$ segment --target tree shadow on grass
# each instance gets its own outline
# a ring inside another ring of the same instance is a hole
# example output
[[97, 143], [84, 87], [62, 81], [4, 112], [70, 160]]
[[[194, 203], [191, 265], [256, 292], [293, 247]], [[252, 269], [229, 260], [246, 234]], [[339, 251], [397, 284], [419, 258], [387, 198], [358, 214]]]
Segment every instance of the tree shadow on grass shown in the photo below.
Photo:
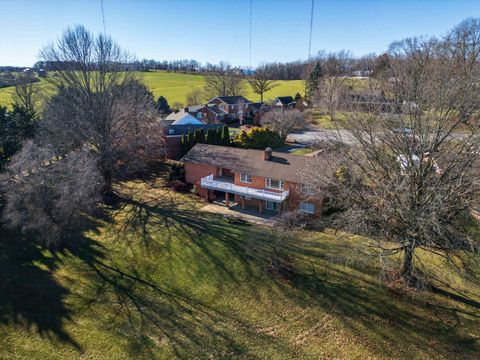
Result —
[[337, 263], [325, 255], [326, 251], [340, 255], [344, 250], [340, 244], [329, 244], [328, 248], [308, 241], [299, 241], [294, 248], [304, 256], [309, 256], [318, 260], [316, 264], [318, 272], [311, 273], [306, 269], [298, 273], [292, 284], [297, 291], [286, 291], [287, 296], [295, 297], [297, 301], [314, 304], [335, 315], [347, 329], [373, 352], [381, 356], [393, 356], [385, 350], [393, 347], [399, 357], [411, 358], [417, 356], [427, 356], [435, 357], [439, 354], [467, 358], [477, 358], [480, 350], [480, 319], [477, 312], [476, 303], [471, 305], [470, 309], [464, 309], [464, 302], [454, 304], [451, 308], [442, 306], [443, 301], [439, 301], [431, 293], [417, 294], [413, 296], [398, 296], [379, 284], [375, 279], [378, 275], [378, 269], [353, 262]]
[[[125, 271], [119, 267], [110, 265], [100, 261], [95, 261], [89, 264], [92, 270], [91, 275], [91, 294], [99, 301], [105, 301], [115, 315], [108, 317], [109, 330], [127, 341], [126, 353], [131, 356], [158, 356], [159, 346], [165, 345], [162, 351], [172, 351], [177, 358], [202, 357], [233, 357], [242, 356], [253, 359], [258, 358], [242, 339], [255, 339], [268, 345], [273, 339], [267, 335], [258, 333], [247, 323], [232, 313], [216, 309], [212, 306], [196, 299], [178, 289], [174, 290], [163, 288], [154, 283], [144, 279], [142, 275]], [[288, 353], [288, 347], [285, 343], [283, 352]], [[280, 350], [283, 344], [279, 344]]]
[[[80, 304], [79, 308], [90, 308], [94, 315], [97, 326], [123, 340], [121, 344], [127, 344], [124, 350], [129, 356], [157, 357], [160, 349], [181, 358], [214, 356], [227, 358], [245, 356], [252, 358], [259, 358], [247, 345], [253, 339], [268, 346], [273, 340], [287, 354], [290, 347], [267, 334], [259, 334], [243, 319], [225, 309], [220, 309], [207, 302], [201, 301], [187, 289], [182, 289], [181, 284], [164, 285], [148, 269], [147, 261], [136, 261], [132, 255], [144, 250], [149, 257], [170, 255], [176, 258], [170, 260], [188, 269], [192, 264], [182, 258], [182, 253], [176, 254], [179, 246], [199, 256], [195, 265], [206, 271], [214, 270], [207, 275], [222, 286], [222, 281], [245, 284], [245, 277], [252, 279], [251, 292], [255, 292], [255, 277], [263, 275], [258, 270], [259, 262], [263, 261], [261, 246], [250, 249], [244, 232], [251, 230], [246, 226], [231, 226], [220, 216], [199, 212], [194, 203], [187, 200], [182, 204], [168, 195], [163, 199], [149, 202], [126, 197], [107, 210], [107, 215], [102, 218], [104, 228], [101, 234], [106, 242], [90, 240], [88, 233], [79, 234], [63, 252], [63, 259], [68, 265], [67, 273], [81, 274], [81, 288], [75, 291], [74, 301]], [[230, 268], [227, 259], [234, 259], [242, 271], [241, 275]], [[65, 308], [65, 319], [57, 315], [59, 327], [73, 314]]]
[[[125, 234], [129, 233], [134, 234], [132, 239], [134, 247], [141, 243], [147, 251], [160, 251], [175, 256], [172, 242], [182, 242], [183, 246], [199, 254], [203, 260], [211, 263], [221, 277], [226, 276], [233, 281], [241, 281], [245, 274], [253, 280], [264, 274], [258, 274], [258, 264], [265, 264], [265, 260], [270, 252], [269, 242], [264, 233], [257, 231], [252, 227], [243, 225], [237, 226], [227, 223], [222, 216], [199, 211], [194, 202], [188, 198], [179, 203], [178, 198], [172, 197], [171, 193], [167, 193], [163, 198], [156, 198], [152, 201], [140, 201], [133, 198], [124, 198], [120, 207], [116, 209], [117, 213], [121, 212], [124, 226], [110, 231], [118, 232], [112, 236], [125, 242]], [[235, 259], [241, 264], [242, 272], [241, 276], [226, 264], [225, 258]], [[251, 241], [254, 237], [266, 239], [264, 241]], [[159, 240], [158, 234], [160, 230], [162, 234]], [[181, 257], [177, 257], [177, 261], [183, 261]], [[191, 266], [187, 262], [185, 266]]]
[[[58, 266], [56, 257], [52, 254], [48, 255], [31, 239], [0, 228], [0, 327], [7, 332], [19, 327], [23, 331], [38, 333], [42, 337], [54, 342], [58, 341], [73, 346], [76, 350], [81, 351], [81, 347], [64, 329], [64, 324], [72, 319], [70, 310], [64, 301], [69, 291], [55, 280], [52, 273]], [[8, 348], [8, 344], [4, 344], [4, 350]]]

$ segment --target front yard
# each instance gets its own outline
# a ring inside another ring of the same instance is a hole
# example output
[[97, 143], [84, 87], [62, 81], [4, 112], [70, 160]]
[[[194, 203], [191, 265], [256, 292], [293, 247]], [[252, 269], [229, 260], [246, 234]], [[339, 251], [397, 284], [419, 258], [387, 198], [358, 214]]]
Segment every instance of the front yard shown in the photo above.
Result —
[[24, 237], [2, 231], [0, 237], [0, 358], [56, 359], [187, 358], [301, 359], [324, 358], [436, 358], [478, 358], [480, 347], [480, 289], [462, 278], [451, 278], [457, 288], [476, 296], [469, 305], [462, 296], [452, 301], [442, 294], [420, 293], [398, 293], [380, 285], [378, 261], [371, 250], [365, 255], [365, 240], [356, 238], [340, 240], [331, 233], [299, 232], [289, 249], [295, 270], [294, 277], [287, 279], [273, 275], [268, 271], [272, 253], [271, 229], [249, 224], [233, 224], [220, 215], [198, 211], [205, 204], [189, 194], [180, 194], [164, 189], [156, 179], [149, 181], [129, 181], [118, 186], [123, 201], [87, 221], [82, 235], [74, 237], [70, 248], [58, 254], [43, 250]]

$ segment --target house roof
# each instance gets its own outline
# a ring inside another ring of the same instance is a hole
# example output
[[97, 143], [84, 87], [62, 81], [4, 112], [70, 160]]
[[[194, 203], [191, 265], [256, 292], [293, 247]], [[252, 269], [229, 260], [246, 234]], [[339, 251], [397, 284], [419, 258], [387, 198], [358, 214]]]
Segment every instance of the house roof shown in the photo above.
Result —
[[223, 115], [227, 114], [227, 112], [217, 107], [211, 106], [207, 106], [207, 109], [217, 115]]
[[199, 120], [187, 113], [182, 117], [180, 118], [175, 120], [172, 124], [173, 125], [181, 125], [194, 124], [201, 125], [205, 123], [200, 120]]
[[170, 125], [166, 127], [166, 135], [169, 136], [176, 136], [185, 134], [196, 131], [198, 129], [202, 129], [202, 127], [205, 131], [205, 132], [209, 130], [210, 129], [222, 128], [225, 126], [222, 124], [200, 124], [202, 125], [194, 124], [188, 124], [184, 125]]
[[195, 105], [189, 106], [185, 109], [189, 112], [197, 112], [202, 108], [205, 106], [200, 104], [199, 105]]
[[259, 111], [263, 109], [265, 104], [262, 102], [256, 102], [249, 104], [250, 108], [255, 111]]
[[173, 121], [180, 119], [184, 116], [186, 115], [186, 113], [184, 109], [181, 110], [177, 112], [173, 112], [166, 116], [165, 120], [175, 120]]
[[220, 96], [215, 98], [214, 98], [209, 101], [210, 102], [215, 99], [218, 99], [226, 103], [226, 104], [233, 105], [240, 103], [251, 103], [251, 101], [242, 96]]
[[288, 105], [292, 103], [295, 103], [295, 101], [292, 96], [280, 96], [282, 97], [277, 97], [276, 100], [280, 101], [284, 106]]
[[279, 152], [272, 152], [271, 160], [264, 160], [264, 150], [245, 149], [203, 144], [196, 144], [181, 160], [185, 162], [200, 164], [206, 164], [230, 169], [235, 172], [248, 174], [261, 177], [277, 179], [296, 183], [300, 182], [299, 175], [305, 168], [308, 162], [313, 161], [313, 158], [309, 157], [293, 155]]

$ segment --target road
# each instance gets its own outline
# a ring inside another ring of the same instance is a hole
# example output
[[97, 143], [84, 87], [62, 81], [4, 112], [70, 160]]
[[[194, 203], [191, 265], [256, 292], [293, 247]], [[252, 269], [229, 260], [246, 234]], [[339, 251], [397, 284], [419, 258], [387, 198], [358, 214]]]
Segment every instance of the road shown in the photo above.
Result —
[[[352, 144], [356, 141], [348, 131], [339, 129], [340, 130], [318, 129], [311, 129], [303, 131], [299, 132], [290, 134], [287, 138], [287, 142], [296, 143], [300, 145], [308, 147], [319, 141], [326, 141], [338, 139], [340, 136], [344, 143]], [[455, 133], [449, 136], [453, 140], [458, 140], [467, 139], [469, 135], [459, 133]]]
[[306, 146], [310, 146], [319, 141], [327, 141], [336, 139], [340, 136], [344, 142], [350, 144], [354, 142], [353, 137], [345, 130], [314, 129], [315, 130], [308, 130], [296, 133], [290, 134], [287, 138], [287, 142], [297, 143]]

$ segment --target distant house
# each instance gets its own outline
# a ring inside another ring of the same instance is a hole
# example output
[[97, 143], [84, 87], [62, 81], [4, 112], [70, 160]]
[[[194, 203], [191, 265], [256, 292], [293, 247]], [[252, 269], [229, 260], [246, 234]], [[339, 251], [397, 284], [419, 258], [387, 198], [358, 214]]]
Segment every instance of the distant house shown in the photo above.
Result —
[[278, 97], [274, 100], [273, 105], [274, 108], [279, 109], [290, 109], [294, 108], [296, 103], [292, 96], [281, 96], [283, 97]]
[[180, 119], [186, 115], [186, 112], [183, 108], [182, 110], [175, 112], [170, 113], [170, 114], [165, 117], [165, 120], [171, 120], [175, 121], [179, 119]]
[[163, 129], [164, 144], [164, 148], [165, 158], [170, 159], [177, 160], [181, 158], [183, 154], [182, 147], [181, 143], [182, 135], [187, 134], [190, 132], [194, 132], [198, 129], [204, 129], [205, 133], [210, 129], [223, 128], [224, 124], [206, 124], [202, 123], [198, 124], [169, 124], [169, 120], [161, 122], [164, 124]]
[[172, 113], [167, 116], [164, 121], [166, 121], [170, 123], [168, 124], [179, 125], [196, 124], [200, 125], [205, 123], [203, 121], [194, 117], [187, 112], [183, 109], [175, 113]]
[[[207, 102], [206, 107], [211, 110], [222, 116], [222, 122], [239, 120], [241, 122], [248, 115], [247, 108], [253, 102], [249, 100], [242, 96], [220, 96], [215, 98], [214, 98]], [[222, 110], [218, 111], [217, 109]]]
[[205, 123], [204, 122], [194, 117], [187, 113], [182, 117], [176, 120], [171, 124], [173, 125], [202, 125]]
[[320, 215], [322, 210], [322, 200], [315, 196], [307, 184], [302, 184], [299, 180], [299, 173], [307, 166], [309, 161], [314, 161], [312, 157], [300, 156], [283, 153], [274, 152], [269, 148], [262, 150], [245, 149], [203, 144], [197, 144], [182, 158], [185, 168], [185, 181], [195, 185], [198, 193], [208, 201], [224, 201], [228, 207], [236, 202], [243, 208], [249, 207], [257, 209], [261, 213], [265, 210], [280, 212], [286, 209], [291, 210], [297, 209], [302, 212], [313, 215]]
[[186, 112], [192, 116], [200, 120], [204, 121], [204, 114], [203, 109], [204, 105], [200, 105], [202, 104], [198, 105], [189, 106], [184, 109], [185, 111]]

